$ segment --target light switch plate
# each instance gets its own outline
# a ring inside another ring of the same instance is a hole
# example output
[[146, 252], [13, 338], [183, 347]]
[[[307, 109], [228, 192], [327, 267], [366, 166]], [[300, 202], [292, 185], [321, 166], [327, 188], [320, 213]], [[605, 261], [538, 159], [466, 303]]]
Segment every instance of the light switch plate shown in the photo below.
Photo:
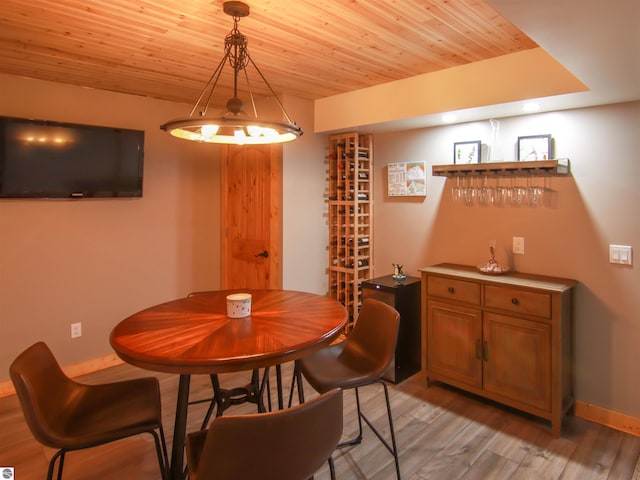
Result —
[[632, 265], [632, 247], [623, 245], [609, 245], [609, 262], [613, 264]]

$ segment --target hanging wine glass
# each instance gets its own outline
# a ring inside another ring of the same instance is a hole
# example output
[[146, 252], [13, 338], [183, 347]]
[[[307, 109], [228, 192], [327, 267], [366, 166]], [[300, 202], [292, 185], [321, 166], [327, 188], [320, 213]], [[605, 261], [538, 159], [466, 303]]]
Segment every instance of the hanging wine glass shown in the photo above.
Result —
[[504, 206], [509, 200], [509, 188], [505, 186], [501, 185], [500, 178], [498, 176], [497, 184], [495, 188], [494, 195], [494, 205], [499, 206]]
[[463, 185], [461, 184], [461, 180], [460, 176], [456, 176], [456, 182], [457, 182], [456, 186], [452, 188], [452, 195], [454, 203], [459, 203], [463, 201], [465, 189]]
[[544, 185], [540, 185], [539, 183], [535, 182], [533, 176], [531, 176], [531, 184], [528, 188], [528, 204], [533, 207], [542, 206], [544, 199]]
[[517, 179], [514, 181], [512, 178], [512, 185], [510, 193], [510, 202], [512, 206], [520, 206], [526, 201], [526, 197], [527, 191], [525, 186], [519, 185]]
[[485, 206], [493, 204], [494, 198], [494, 188], [488, 185], [488, 177], [485, 175], [483, 178], [483, 185], [479, 190], [478, 195], [479, 203]]
[[465, 189], [464, 197], [465, 205], [470, 206], [474, 204], [477, 193], [477, 190], [473, 182], [473, 177], [469, 177], [469, 184]]

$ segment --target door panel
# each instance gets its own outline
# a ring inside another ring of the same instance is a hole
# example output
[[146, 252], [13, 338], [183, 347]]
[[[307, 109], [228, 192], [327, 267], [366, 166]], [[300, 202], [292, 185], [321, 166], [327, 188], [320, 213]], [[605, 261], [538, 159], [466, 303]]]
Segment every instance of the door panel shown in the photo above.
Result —
[[529, 321], [485, 312], [484, 333], [487, 350], [487, 357], [484, 363], [484, 389], [548, 411], [551, 407], [551, 326], [545, 323]]
[[481, 314], [479, 310], [450, 305], [443, 303], [428, 301], [427, 343], [428, 370], [465, 383], [478, 388], [482, 388], [482, 364], [478, 349], [482, 336], [482, 323]]
[[222, 145], [221, 150], [221, 173], [222, 237], [221, 268], [222, 288], [228, 289], [237, 288], [257, 289], [272, 288], [281, 288], [282, 283], [281, 262], [281, 245], [282, 149], [280, 145], [232, 146]]

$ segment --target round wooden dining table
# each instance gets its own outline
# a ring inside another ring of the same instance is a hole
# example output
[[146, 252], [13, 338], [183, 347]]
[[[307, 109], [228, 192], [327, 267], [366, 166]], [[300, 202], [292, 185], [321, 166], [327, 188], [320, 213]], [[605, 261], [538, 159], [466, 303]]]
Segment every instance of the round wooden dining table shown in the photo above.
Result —
[[[179, 374], [179, 381], [170, 469], [172, 480], [184, 478], [183, 455], [185, 439], [190, 378], [192, 374], [215, 374], [265, 368], [301, 358], [328, 345], [344, 330], [348, 317], [347, 310], [336, 301], [326, 296], [290, 290], [244, 290], [202, 292], [151, 307], [134, 314], [117, 324], [110, 334], [110, 342], [117, 355], [128, 363], [148, 370]], [[251, 314], [243, 318], [231, 318], [227, 316], [226, 296], [239, 292], [252, 294]]]

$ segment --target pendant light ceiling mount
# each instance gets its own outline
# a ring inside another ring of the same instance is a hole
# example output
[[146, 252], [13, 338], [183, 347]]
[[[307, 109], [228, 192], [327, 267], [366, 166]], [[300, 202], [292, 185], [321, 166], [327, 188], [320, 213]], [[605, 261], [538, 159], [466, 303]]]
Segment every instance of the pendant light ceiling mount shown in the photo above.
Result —
[[[228, 1], [223, 4], [223, 11], [234, 18], [234, 28], [225, 38], [224, 56], [205, 85], [189, 116], [185, 118], [172, 120], [159, 127], [175, 137], [197, 142], [231, 144], [266, 144], [288, 142], [302, 135], [302, 129], [292, 122], [275, 92], [249, 55], [246, 38], [238, 29], [238, 23], [240, 19], [249, 15], [250, 9], [248, 5], [239, 1]], [[253, 66], [282, 113], [283, 120], [265, 120], [259, 118], [247, 70], [249, 66]], [[227, 63], [233, 70], [233, 97], [226, 102], [226, 111], [218, 116], [207, 116], [207, 111], [223, 70]], [[244, 110], [244, 102], [238, 96], [238, 83], [240, 75], [244, 76], [253, 113], [252, 117]]]
[[249, 16], [250, 12], [250, 7], [243, 2], [239, 1], [228, 1], [223, 3], [223, 10], [226, 14], [231, 16], [235, 18], [240, 18]]

